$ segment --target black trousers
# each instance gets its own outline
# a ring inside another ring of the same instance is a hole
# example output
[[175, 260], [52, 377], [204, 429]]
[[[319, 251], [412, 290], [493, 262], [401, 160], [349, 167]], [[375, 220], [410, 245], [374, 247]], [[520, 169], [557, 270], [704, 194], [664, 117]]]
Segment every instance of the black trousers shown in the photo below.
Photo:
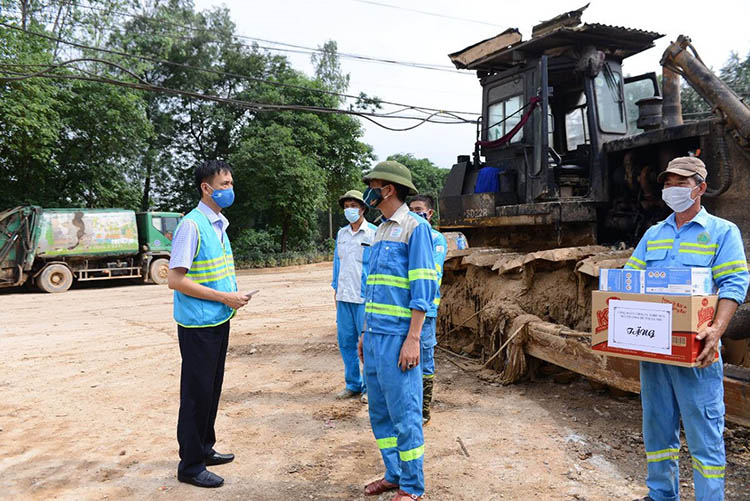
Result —
[[213, 447], [216, 441], [214, 426], [222, 387], [229, 335], [230, 321], [214, 327], [188, 328], [177, 325], [180, 351], [182, 360], [180, 388], [180, 404], [177, 429], [180, 461], [177, 473], [193, 477], [206, 469], [205, 458], [214, 452]]

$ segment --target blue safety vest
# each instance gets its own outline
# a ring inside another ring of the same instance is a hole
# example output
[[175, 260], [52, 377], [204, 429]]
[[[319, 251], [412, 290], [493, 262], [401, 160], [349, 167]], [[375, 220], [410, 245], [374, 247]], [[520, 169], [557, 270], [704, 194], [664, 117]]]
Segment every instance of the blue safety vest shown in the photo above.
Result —
[[440, 287], [442, 282], [444, 261], [445, 261], [447, 252], [447, 241], [443, 234], [434, 229], [431, 229], [431, 234], [433, 246], [433, 258], [435, 263], [435, 267], [437, 275], [438, 286], [435, 298], [426, 316], [433, 318], [437, 317], [438, 308], [440, 303], [441, 296]]
[[[195, 282], [215, 290], [225, 292], [236, 292], [237, 288], [232, 250], [228, 237], [224, 235], [223, 244], [207, 217], [199, 209], [194, 209], [183, 218], [180, 224], [195, 224], [198, 231], [198, 238], [197, 249], [191, 267], [186, 276]], [[178, 291], [174, 291], [174, 308], [173, 312], [176, 323], [184, 327], [209, 327], [219, 325], [227, 321], [235, 314], [235, 310], [219, 302], [201, 299], [186, 295]]]

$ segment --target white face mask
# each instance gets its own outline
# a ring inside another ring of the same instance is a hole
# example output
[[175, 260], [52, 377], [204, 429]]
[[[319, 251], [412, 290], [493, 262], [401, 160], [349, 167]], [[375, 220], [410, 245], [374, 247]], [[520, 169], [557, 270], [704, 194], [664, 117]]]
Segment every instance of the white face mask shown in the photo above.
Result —
[[344, 212], [345, 217], [349, 223], [354, 223], [360, 219], [360, 209], [356, 208], [346, 208], [345, 207]]
[[694, 204], [695, 199], [691, 198], [692, 191], [699, 187], [697, 186], [693, 188], [685, 187], [670, 187], [662, 189], [662, 199], [674, 212], [679, 213], [686, 211]]

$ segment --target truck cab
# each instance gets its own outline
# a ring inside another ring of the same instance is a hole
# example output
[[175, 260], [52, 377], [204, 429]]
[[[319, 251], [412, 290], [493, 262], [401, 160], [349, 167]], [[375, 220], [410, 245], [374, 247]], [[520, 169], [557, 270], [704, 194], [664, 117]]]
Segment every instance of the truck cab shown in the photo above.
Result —
[[171, 244], [174, 233], [183, 214], [175, 212], [140, 212], [136, 214], [136, 221], [138, 229], [139, 243], [142, 251], [154, 255], [168, 255], [171, 250]]

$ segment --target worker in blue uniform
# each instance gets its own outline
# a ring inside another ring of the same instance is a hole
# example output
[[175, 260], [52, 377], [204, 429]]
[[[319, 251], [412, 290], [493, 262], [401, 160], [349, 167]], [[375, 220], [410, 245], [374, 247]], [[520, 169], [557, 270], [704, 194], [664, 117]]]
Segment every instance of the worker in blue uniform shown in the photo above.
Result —
[[365, 308], [364, 294], [369, 265], [370, 250], [373, 243], [376, 227], [365, 219], [367, 209], [361, 191], [350, 190], [339, 198], [339, 203], [349, 224], [343, 227], [338, 231], [334, 253], [333, 275], [332, 284], [337, 315], [337, 337], [339, 348], [344, 364], [345, 387], [336, 395], [337, 399], [359, 397], [366, 404], [366, 387], [361, 373], [357, 349], [358, 340], [363, 328]]
[[[425, 325], [423, 329], [421, 358], [423, 385], [423, 426], [427, 425], [431, 419], [430, 411], [433, 394], [435, 370], [434, 351], [437, 344], [436, 333], [436, 322], [440, 299], [440, 287], [442, 280], [444, 263], [447, 252], [447, 242], [444, 235], [431, 227], [431, 233], [433, 248], [433, 257], [437, 274], [438, 286], [437, 294], [426, 315]], [[410, 199], [409, 206], [411, 211], [424, 218], [429, 224], [434, 214], [434, 199], [428, 195], [418, 195]]]
[[724, 500], [725, 451], [723, 437], [725, 407], [723, 400], [723, 368], [721, 357], [713, 363], [720, 347], [720, 340], [738, 306], [745, 301], [750, 277], [740, 232], [735, 224], [711, 215], [701, 205], [701, 196], [705, 193], [707, 170], [699, 158], [682, 157], [672, 160], [657, 179], [665, 184], [661, 197], [674, 212], [666, 219], [648, 229], [625, 267], [642, 270], [652, 267], [711, 267], [719, 298], [714, 321], [699, 332], [696, 338], [703, 341], [704, 346], [697, 358], [698, 367], [684, 367], [648, 362], [640, 362], [641, 394], [643, 413], [643, 433], [648, 469], [646, 482], [649, 492], [645, 499], [659, 501], [679, 499], [679, 472], [678, 465], [680, 417], [683, 424], [692, 460], [696, 501]]
[[178, 468], [178, 481], [201, 487], [212, 488], [223, 485], [223, 478], [207, 470], [206, 466], [226, 464], [234, 460], [234, 455], [218, 453], [214, 448], [216, 438], [214, 426], [222, 387], [229, 336], [230, 320], [238, 309], [246, 305], [250, 298], [237, 290], [233, 256], [230, 242], [226, 234], [229, 221], [220, 213], [234, 202], [232, 170], [230, 164], [213, 160], [197, 165], [194, 175], [196, 189], [201, 196], [199, 204], [182, 219], [174, 234], [168, 274], [168, 287], [174, 290], [174, 318], [177, 324], [179, 346], [182, 359], [180, 387], [180, 402], [177, 428], [180, 462]]
[[437, 279], [433, 257], [430, 226], [424, 219], [409, 211], [405, 202], [406, 196], [417, 194], [408, 169], [396, 161], [385, 161], [376, 165], [363, 179], [368, 186], [364, 196], [365, 203], [382, 211], [383, 222], [377, 229], [370, 259], [370, 268], [365, 291], [365, 330], [359, 342], [359, 352], [364, 364], [365, 376], [369, 399], [369, 414], [372, 428], [384, 462], [386, 471], [383, 478], [367, 485], [364, 494], [370, 496], [391, 490], [399, 489], [392, 501], [421, 500], [424, 493], [422, 407], [421, 339], [425, 316], [437, 294]]

